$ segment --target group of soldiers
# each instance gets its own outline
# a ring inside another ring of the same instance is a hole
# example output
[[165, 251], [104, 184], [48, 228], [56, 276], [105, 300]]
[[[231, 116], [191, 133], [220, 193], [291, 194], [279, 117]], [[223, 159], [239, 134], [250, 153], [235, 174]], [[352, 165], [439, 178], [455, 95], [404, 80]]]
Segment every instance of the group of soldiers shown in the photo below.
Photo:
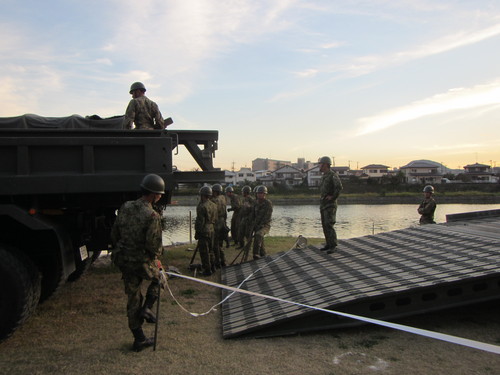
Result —
[[[233, 187], [229, 186], [225, 189], [226, 197], [223, 193], [223, 189], [219, 183], [212, 186], [204, 186], [199, 190], [200, 200], [196, 209], [195, 232], [195, 238], [198, 242], [197, 247], [201, 259], [202, 275], [209, 276], [215, 272], [218, 268], [227, 266], [224, 251], [224, 240], [229, 246], [228, 235], [229, 230], [235, 246], [243, 251], [243, 260], [247, 259], [251, 247], [253, 242], [253, 259], [258, 259], [266, 255], [264, 236], [270, 232], [273, 207], [271, 202], [266, 197], [268, 192], [266, 187], [261, 185], [254, 189], [255, 197], [252, 197], [252, 190], [250, 186], [244, 186], [241, 191], [243, 195], [236, 194]], [[233, 212], [229, 228], [227, 224], [227, 212]], [[227, 208], [226, 195], [230, 201], [230, 208]]]

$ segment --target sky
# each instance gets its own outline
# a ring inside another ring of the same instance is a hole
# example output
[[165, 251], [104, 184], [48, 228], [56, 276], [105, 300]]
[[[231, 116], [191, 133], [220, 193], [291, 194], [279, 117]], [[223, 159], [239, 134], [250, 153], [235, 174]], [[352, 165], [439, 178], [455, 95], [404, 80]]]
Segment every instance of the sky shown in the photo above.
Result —
[[[333, 157], [335, 165], [357, 169], [372, 163], [396, 168], [418, 159], [433, 160], [455, 170], [476, 162], [500, 167], [500, 1], [496, 0], [358, 0], [99, 0], [0, 0], [0, 118], [32, 113], [43, 116], [96, 115], [107, 117], [123, 114], [130, 99], [129, 90], [131, 83], [141, 80], [147, 87], [146, 95], [158, 104], [164, 117], [172, 117], [174, 121], [169, 130], [219, 130], [219, 142], [214, 161], [215, 167], [232, 170], [250, 166], [255, 158], [269, 158], [296, 162], [298, 157], [315, 162], [324, 154]], [[186, 150], [181, 150], [173, 159], [178, 169], [189, 170], [197, 166]]]

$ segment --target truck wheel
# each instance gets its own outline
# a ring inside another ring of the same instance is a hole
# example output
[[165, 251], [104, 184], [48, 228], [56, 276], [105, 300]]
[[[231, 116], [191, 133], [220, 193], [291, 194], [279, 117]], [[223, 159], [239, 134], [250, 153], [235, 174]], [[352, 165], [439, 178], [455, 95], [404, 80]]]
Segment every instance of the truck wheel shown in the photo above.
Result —
[[[19, 326], [30, 316], [34, 309], [33, 305], [36, 298], [37, 288], [39, 297], [39, 277], [34, 279], [30, 272], [30, 268], [35, 267], [30, 260], [27, 266], [19, 257], [8, 251], [4, 247], [0, 247], [0, 341], [10, 336], [18, 326]], [[34, 281], [38, 286], [34, 289]]]

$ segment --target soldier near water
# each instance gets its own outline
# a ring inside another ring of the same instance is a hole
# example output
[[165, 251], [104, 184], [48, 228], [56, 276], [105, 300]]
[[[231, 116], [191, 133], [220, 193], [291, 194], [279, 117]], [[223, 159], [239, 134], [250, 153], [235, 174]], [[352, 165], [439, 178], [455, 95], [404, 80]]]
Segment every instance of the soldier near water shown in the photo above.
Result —
[[240, 218], [241, 205], [242, 205], [241, 201], [241, 197], [234, 192], [234, 188], [230, 186], [225, 188], [226, 195], [230, 200], [231, 208], [227, 209], [228, 212], [233, 212], [231, 219], [230, 227], [232, 239], [235, 245], [241, 245], [241, 241], [239, 235], [239, 228], [241, 219]]
[[201, 260], [203, 269], [202, 274], [205, 276], [209, 276], [216, 271], [215, 266], [215, 258], [213, 249], [214, 235], [215, 230], [214, 227], [218, 217], [216, 204], [211, 201], [212, 189], [208, 186], [203, 186], [200, 190], [200, 201], [197, 206], [196, 210], [197, 214], [195, 222], [195, 238], [198, 242], [197, 245]]
[[260, 185], [255, 188], [256, 200], [254, 204], [253, 215], [254, 218], [253, 227], [254, 234], [253, 239], [253, 258], [258, 259], [266, 255], [264, 240], [265, 235], [269, 233], [271, 226], [271, 222], [273, 209], [271, 201], [266, 198], [267, 192], [268, 192], [267, 187]]
[[253, 211], [254, 199], [251, 195], [252, 190], [250, 186], [247, 185], [242, 188], [242, 202], [240, 214], [239, 236], [241, 243], [240, 248], [245, 248], [245, 254], [243, 257], [244, 261], [248, 257], [248, 253], [251, 245], [252, 240], [253, 228]]
[[[157, 299], [159, 288], [159, 271], [158, 258], [163, 254], [161, 218], [159, 214], [153, 209], [152, 205], [158, 202], [166, 190], [164, 180], [159, 176], [152, 173], [144, 177], [140, 185], [142, 194], [138, 200], [125, 202], [120, 208], [111, 232], [111, 238], [113, 247], [112, 254], [113, 263], [120, 269], [127, 298], [127, 307], [128, 325], [134, 337], [133, 350], [138, 351], [153, 345], [153, 339], [145, 337], [142, 327], [144, 319], [149, 323], [156, 323], [156, 318], [152, 310], [152, 308]], [[150, 281], [146, 294], [145, 302], [142, 293], [142, 285], [145, 280]]]
[[143, 83], [139, 82], [136, 82], [131, 85], [129, 93], [133, 96], [127, 107], [123, 123], [123, 127], [126, 129], [132, 129], [132, 124], [135, 124], [135, 129], [163, 129], [166, 127], [165, 122], [159, 109], [157, 104], [145, 96], [146, 89]]
[[222, 192], [222, 186], [219, 184], [214, 184], [212, 187], [212, 193], [213, 195], [211, 199], [213, 203], [215, 203], [217, 207], [217, 213], [218, 217], [215, 225], [214, 246], [215, 264], [216, 268], [225, 267], [225, 255], [223, 245], [223, 241], [225, 237], [227, 237], [227, 229], [226, 221], [227, 217], [226, 206], [226, 199]]
[[325, 251], [329, 254], [333, 253], [338, 243], [336, 233], [334, 226], [336, 220], [337, 204], [337, 200], [343, 187], [339, 177], [331, 168], [332, 161], [327, 155], [319, 159], [320, 171], [323, 175], [321, 179], [319, 190], [320, 190], [320, 213], [322, 226], [326, 242], [325, 246], [320, 250]]
[[428, 185], [423, 188], [424, 197], [423, 201], [422, 201], [417, 210], [420, 215], [421, 215], [420, 220], [420, 224], [435, 224], [434, 218], [434, 214], [436, 209], [436, 202], [432, 196], [434, 193], [434, 189], [432, 185]]

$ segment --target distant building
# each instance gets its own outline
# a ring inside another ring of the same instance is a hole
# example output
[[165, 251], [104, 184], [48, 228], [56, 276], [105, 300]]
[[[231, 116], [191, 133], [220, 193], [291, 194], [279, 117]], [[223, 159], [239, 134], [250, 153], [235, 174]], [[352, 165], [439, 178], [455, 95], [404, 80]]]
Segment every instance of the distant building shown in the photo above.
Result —
[[435, 162], [428, 160], [415, 160], [400, 168], [400, 170], [405, 176], [406, 182], [412, 184], [432, 184], [441, 183], [444, 174], [440, 171], [442, 166], [440, 163]]
[[465, 171], [465, 175], [470, 176], [472, 182], [477, 182], [494, 183], [498, 182], [498, 177], [494, 175], [489, 165], [474, 163], [476, 164], [472, 164], [464, 166]]
[[364, 174], [371, 178], [380, 178], [385, 175], [389, 174], [389, 167], [384, 165], [378, 164], [371, 164], [361, 168]]
[[245, 184], [247, 182], [255, 182], [256, 180], [256, 176], [254, 172], [249, 168], [240, 168], [240, 170], [234, 173], [236, 174], [235, 179], [235, 183], [239, 185]]
[[309, 169], [314, 167], [317, 163], [314, 163], [310, 161], [306, 161], [305, 158], [298, 158], [296, 163], [292, 163], [292, 167], [296, 168], [302, 171], [305, 171]]
[[278, 160], [265, 158], [258, 158], [252, 161], [252, 171], [265, 170], [274, 171], [279, 168], [286, 165], [290, 165], [293, 164], [289, 161]]
[[297, 186], [302, 184], [305, 174], [300, 170], [291, 166], [284, 166], [272, 172], [271, 175], [275, 183], [283, 185], [293, 186]]

